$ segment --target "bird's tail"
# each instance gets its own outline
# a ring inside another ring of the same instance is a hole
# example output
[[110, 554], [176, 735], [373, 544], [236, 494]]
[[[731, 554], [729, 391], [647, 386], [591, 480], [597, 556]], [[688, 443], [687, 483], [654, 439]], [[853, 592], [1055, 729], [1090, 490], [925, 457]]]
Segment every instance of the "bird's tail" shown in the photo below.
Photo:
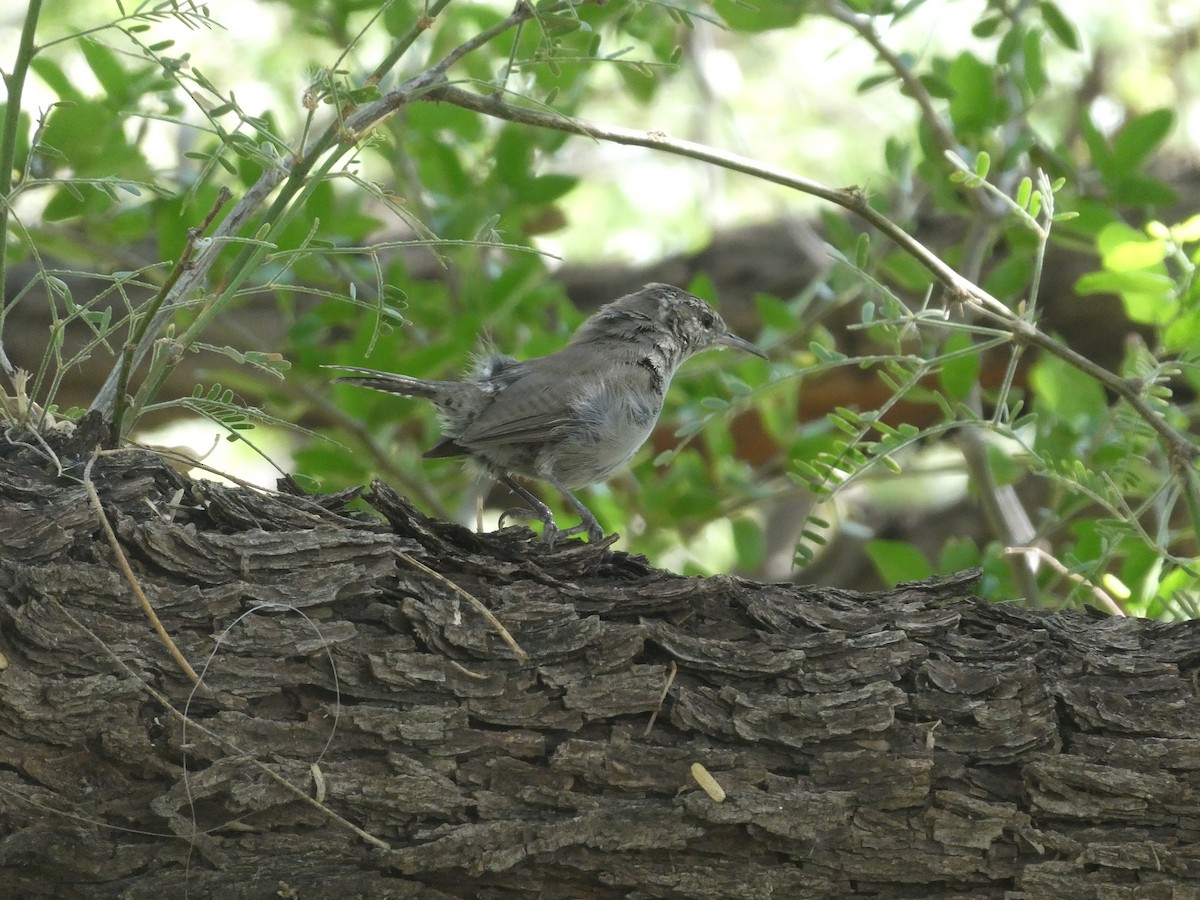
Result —
[[334, 379], [336, 383], [350, 384], [409, 397], [426, 399], [438, 405], [442, 405], [458, 385], [456, 382], [422, 380], [403, 375], [365, 368], [333, 365], [323, 365], [322, 368], [333, 369], [338, 371], [356, 373], [353, 377], [342, 376]]

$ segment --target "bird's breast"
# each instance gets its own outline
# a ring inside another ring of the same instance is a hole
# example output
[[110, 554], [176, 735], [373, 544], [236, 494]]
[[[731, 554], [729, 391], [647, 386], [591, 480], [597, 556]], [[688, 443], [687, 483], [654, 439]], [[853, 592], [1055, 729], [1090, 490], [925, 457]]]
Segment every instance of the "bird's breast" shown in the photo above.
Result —
[[551, 466], [556, 476], [570, 487], [580, 487], [602, 481], [625, 467], [651, 434], [662, 408], [663, 394], [648, 387], [644, 382], [633, 384], [629, 379], [611, 378], [599, 382], [582, 392], [574, 401], [578, 426], [562, 436], [561, 442], [553, 449]]

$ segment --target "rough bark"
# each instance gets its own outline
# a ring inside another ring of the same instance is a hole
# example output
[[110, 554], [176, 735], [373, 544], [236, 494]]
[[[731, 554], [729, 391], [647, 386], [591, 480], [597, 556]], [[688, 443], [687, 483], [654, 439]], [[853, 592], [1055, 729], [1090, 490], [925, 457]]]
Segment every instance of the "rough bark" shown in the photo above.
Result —
[[[315, 497], [258, 494], [186, 480], [144, 452], [99, 457], [90, 473], [140, 585], [203, 683], [195, 692], [141, 612], [73, 464], [61, 477], [32, 450], [9, 446], [0, 458], [0, 895], [18, 897], [743, 897], [1200, 897], [1200, 705], [1197, 701], [1200, 628], [1040, 612], [970, 599], [972, 573], [874, 595], [663, 573], [639, 558], [570, 540], [548, 550], [522, 528], [481, 535], [425, 518], [380, 484], [365, 496], [383, 520], [346, 495]], [[529, 656], [520, 660], [457, 589], [486, 603]], [[696, 784], [691, 765], [700, 762], [727, 793], [720, 803]]]

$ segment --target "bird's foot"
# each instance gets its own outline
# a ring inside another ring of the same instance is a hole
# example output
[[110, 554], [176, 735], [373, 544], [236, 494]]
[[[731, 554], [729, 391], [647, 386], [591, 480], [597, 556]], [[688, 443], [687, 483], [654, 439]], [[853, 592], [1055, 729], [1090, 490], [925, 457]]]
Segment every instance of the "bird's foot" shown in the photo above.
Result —
[[507, 475], [501, 476], [499, 480], [528, 503], [529, 507], [519, 507], [507, 510], [500, 516], [499, 523], [502, 528], [506, 517], [511, 516], [541, 521], [544, 526], [542, 540], [548, 547], [552, 546], [560, 536], [571, 536], [586, 532], [590, 544], [604, 540], [604, 533], [594, 515], [558, 480], [549, 471], [540, 476], [559, 489], [570, 503], [581, 515], [581, 523], [568, 529], [560, 529], [555, 525], [552, 511], [538, 498]]
[[[584, 518], [579, 524], [567, 529], [555, 529], [555, 539], [559, 536], [572, 536], [586, 532], [589, 543], [595, 543], [604, 539], [604, 532], [594, 517], [589, 516]], [[544, 532], [542, 540], [546, 540], [546, 532]]]
[[498, 520], [498, 526], [503, 528], [507, 518], [514, 518], [541, 522], [544, 527], [542, 535], [542, 540], [548, 547], [552, 546], [559, 536], [579, 533], [577, 529], [560, 530], [554, 523], [552, 517], [547, 509], [545, 516], [541, 511], [522, 507], [516, 507], [503, 511]]
[[505, 520], [510, 517], [525, 520], [535, 520], [545, 522], [545, 520], [535, 511], [525, 507], [516, 507], [505, 510], [501, 513], [498, 519], [498, 527], [501, 528], [505, 527]]
[[604, 539], [604, 532], [595, 519], [585, 520], [574, 526], [562, 530], [550, 519], [544, 518], [535, 511], [522, 507], [516, 507], [504, 511], [500, 516], [498, 522], [499, 527], [503, 528], [507, 518], [512, 518], [539, 521], [543, 524], [542, 540], [548, 547], [552, 547], [560, 537], [569, 537], [586, 533], [589, 543], [595, 543]]

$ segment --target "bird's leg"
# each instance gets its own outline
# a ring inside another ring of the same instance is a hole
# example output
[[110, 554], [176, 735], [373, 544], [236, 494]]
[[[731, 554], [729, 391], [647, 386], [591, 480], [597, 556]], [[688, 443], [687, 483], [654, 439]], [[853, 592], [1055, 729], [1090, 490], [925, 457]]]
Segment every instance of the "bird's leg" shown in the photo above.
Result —
[[560, 532], [553, 520], [553, 513], [546, 504], [508, 475], [502, 475], [498, 480], [529, 504], [529, 508], [515, 508], [504, 511], [500, 516], [499, 525], [503, 527], [504, 519], [510, 516], [538, 519], [544, 524], [543, 541], [549, 545], [553, 544]]
[[581, 523], [568, 529], [558, 531], [558, 534], [566, 536], [587, 532], [589, 543], [597, 542], [603, 539], [604, 533], [593, 513], [580, 501], [556, 478], [551, 474], [546, 473], [540, 476], [559, 490], [581, 517]]

